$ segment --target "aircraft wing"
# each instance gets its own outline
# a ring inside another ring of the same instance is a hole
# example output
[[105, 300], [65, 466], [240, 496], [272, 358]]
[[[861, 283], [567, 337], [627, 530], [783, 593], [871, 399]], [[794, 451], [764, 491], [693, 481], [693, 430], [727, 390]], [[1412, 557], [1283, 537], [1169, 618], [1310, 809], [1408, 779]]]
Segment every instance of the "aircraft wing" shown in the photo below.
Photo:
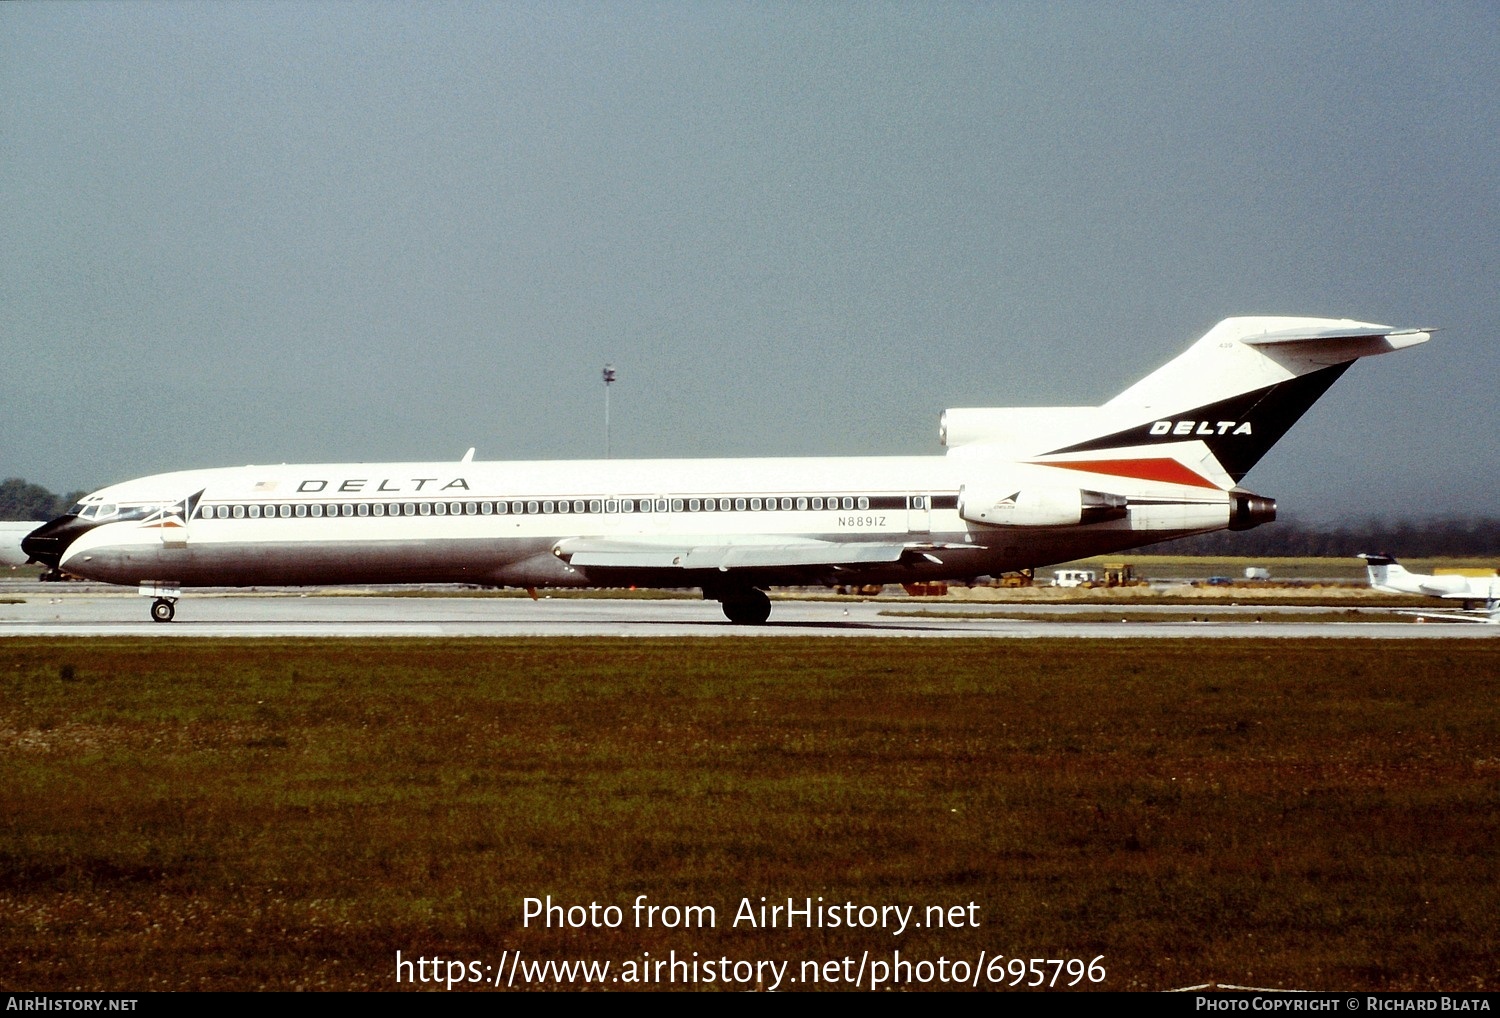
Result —
[[675, 540], [580, 538], [563, 539], [555, 547], [554, 552], [574, 567], [597, 568], [709, 570], [728, 572], [740, 569], [855, 566], [898, 562], [907, 557], [922, 557], [936, 563], [942, 546], [929, 543], [838, 543], [814, 539], [773, 539], [761, 541], [735, 536], [707, 536]]

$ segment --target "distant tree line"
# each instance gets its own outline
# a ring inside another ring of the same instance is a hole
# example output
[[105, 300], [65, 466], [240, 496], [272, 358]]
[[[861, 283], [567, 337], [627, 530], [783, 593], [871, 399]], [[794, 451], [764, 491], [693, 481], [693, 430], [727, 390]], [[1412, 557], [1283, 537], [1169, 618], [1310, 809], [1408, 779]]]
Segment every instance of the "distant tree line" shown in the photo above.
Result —
[[77, 502], [86, 492], [78, 491], [62, 495], [57, 495], [42, 487], [19, 478], [8, 478], [0, 482], [0, 520], [14, 521], [35, 520], [50, 520], [60, 515]]
[[[1155, 547], [1166, 553], [1189, 555], [1285, 557], [1351, 557], [1362, 552], [1382, 552], [1414, 558], [1500, 556], [1500, 517], [1442, 517], [1419, 520], [1402, 519], [1393, 522], [1369, 519], [1328, 528], [1283, 521], [1242, 532], [1223, 531], [1161, 544]], [[0, 481], [0, 520], [46, 520], [54, 518], [76, 503], [87, 492], [77, 491], [61, 496], [16, 477]]]
[[1280, 521], [1243, 532], [1222, 531], [1174, 541], [1155, 546], [1165, 553], [1188, 555], [1294, 557], [1351, 557], [1361, 553], [1384, 553], [1409, 558], [1500, 557], [1500, 517], [1438, 517], [1429, 519], [1384, 521], [1372, 518], [1330, 527], [1309, 526], [1290, 521]]

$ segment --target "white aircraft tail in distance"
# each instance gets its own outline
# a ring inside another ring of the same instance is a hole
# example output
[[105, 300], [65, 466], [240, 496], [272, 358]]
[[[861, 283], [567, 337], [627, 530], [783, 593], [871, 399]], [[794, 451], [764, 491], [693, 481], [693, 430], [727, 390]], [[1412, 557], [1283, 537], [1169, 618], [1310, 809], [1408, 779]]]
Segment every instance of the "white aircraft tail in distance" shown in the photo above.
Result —
[[152, 618], [168, 622], [185, 587], [362, 583], [461, 583], [524, 587], [698, 587], [735, 622], [765, 622], [768, 586], [906, 583], [996, 575], [1222, 529], [1244, 530], [1275, 519], [1276, 503], [1239, 486], [1244, 475], [1354, 361], [1427, 342], [1429, 333], [1343, 319], [1252, 317], [1225, 319], [1178, 357], [1099, 407], [954, 408], [941, 415], [942, 456], [895, 457], [476, 462], [252, 466], [155, 475], [102, 488], [25, 539], [27, 554], [73, 575], [136, 586], [153, 600]]
[[[1461, 601], [1466, 612], [1481, 603], [1487, 615], [1492, 615], [1500, 605], [1500, 575], [1493, 571], [1484, 576], [1465, 575], [1456, 573], [1441, 574], [1418, 574], [1407, 571], [1391, 554], [1365, 554], [1357, 556], [1365, 561], [1370, 588], [1384, 592], [1415, 595]], [[1442, 616], [1453, 619], [1458, 616]]]
[[31, 561], [30, 556], [22, 549], [22, 543], [29, 533], [42, 526], [44, 521], [2, 521], [0, 525], [0, 566], [17, 567], [24, 565]]

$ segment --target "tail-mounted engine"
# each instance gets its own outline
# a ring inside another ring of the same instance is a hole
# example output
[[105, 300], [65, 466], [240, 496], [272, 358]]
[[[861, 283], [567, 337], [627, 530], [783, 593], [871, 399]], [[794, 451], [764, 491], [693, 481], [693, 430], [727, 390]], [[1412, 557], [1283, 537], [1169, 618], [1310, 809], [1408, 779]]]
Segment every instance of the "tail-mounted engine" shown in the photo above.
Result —
[[1276, 519], [1277, 505], [1275, 500], [1254, 495], [1246, 491], [1236, 489], [1231, 491], [1231, 503], [1228, 529], [1232, 531], [1241, 531], [1251, 529], [1264, 523], [1272, 522]]
[[966, 485], [959, 490], [958, 511], [961, 517], [971, 522], [1003, 526], [1048, 527], [1097, 523], [1126, 518], [1128, 511], [1125, 496], [1081, 489], [1040, 487], [1013, 489]]

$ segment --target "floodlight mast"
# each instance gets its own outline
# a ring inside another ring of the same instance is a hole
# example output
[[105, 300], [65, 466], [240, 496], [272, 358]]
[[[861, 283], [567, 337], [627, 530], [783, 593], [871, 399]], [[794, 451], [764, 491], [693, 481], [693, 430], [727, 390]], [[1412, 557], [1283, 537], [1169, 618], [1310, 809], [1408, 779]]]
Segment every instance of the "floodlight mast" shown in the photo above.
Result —
[[605, 388], [605, 406], [604, 419], [605, 441], [605, 458], [609, 459], [611, 455], [610, 426], [610, 386], [617, 378], [617, 372], [612, 364], [606, 363], [602, 371], [602, 375]]

